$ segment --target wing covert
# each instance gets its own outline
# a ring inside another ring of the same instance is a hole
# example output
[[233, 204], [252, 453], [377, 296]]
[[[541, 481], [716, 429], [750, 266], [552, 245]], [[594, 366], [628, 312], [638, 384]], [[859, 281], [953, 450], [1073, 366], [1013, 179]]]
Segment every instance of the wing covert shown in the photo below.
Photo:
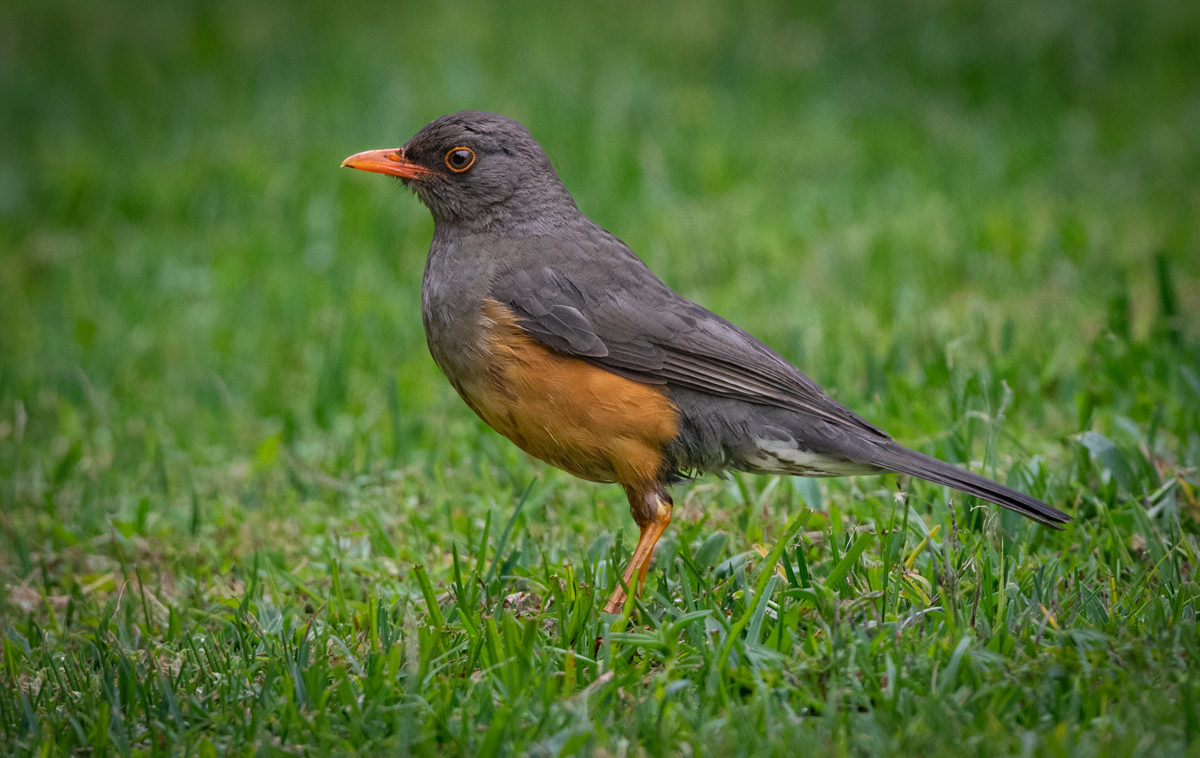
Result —
[[553, 266], [528, 267], [502, 275], [493, 283], [492, 296], [512, 310], [527, 333], [557, 352], [578, 357], [611, 372], [643, 383], [674, 385], [710, 394], [793, 410], [890, 439], [888, 435], [828, 397], [818, 385], [752, 335], [670, 290], [642, 264], [638, 267], [643, 277], [633, 281], [614, 275], [600, 287], [585, 288], [578, 283], [587, 279]]

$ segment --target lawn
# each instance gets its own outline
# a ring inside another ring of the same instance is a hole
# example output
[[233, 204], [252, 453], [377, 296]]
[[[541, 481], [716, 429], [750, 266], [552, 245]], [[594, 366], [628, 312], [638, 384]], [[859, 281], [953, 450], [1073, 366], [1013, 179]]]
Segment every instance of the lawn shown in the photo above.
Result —
[[[890, 2], [441, 5], [13, 0], [0, 9], [0, 753], [16, 755], [861, 755], [1200, 756], [1200, 19], [1193, 2]], [[754, 332], [859, 413], [907, 443], [1052, 502], [1076, 520], [1056, 533], [949, 490], [901, 478], [708, 477], [674, 487], [676, 514], [639, 602], [618, 618], [599, 611], [638, 535], [619, 487], [581, 482], [529, 458], [478, 421], [428, 357], [420, 320], [420, 278], [432, 228], [428, 212], [395, 182], [337, 167], [349, 153], [401, 144], [432, 117], [465, 108], [499, 111], [523, 121], [546, 147], [582, 209], [631, 245], [673, 288]]]

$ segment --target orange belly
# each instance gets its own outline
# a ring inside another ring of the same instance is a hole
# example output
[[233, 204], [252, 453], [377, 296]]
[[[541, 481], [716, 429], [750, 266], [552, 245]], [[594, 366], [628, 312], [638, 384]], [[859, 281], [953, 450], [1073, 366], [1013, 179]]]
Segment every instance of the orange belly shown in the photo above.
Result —
[[678, 433], [678, 413], [662, 388], [632, 381], [573, 358], [558, 355], [522, 331], [513, 313], [499, 302], [488, 299], [484, 306], [486, 369], [457, 387], [467, 403], [485, 422], [529, 454], [587, 480], [620, 483], [628, 487], [643, 487], [659, 480], [663, 472], [663, 446]]

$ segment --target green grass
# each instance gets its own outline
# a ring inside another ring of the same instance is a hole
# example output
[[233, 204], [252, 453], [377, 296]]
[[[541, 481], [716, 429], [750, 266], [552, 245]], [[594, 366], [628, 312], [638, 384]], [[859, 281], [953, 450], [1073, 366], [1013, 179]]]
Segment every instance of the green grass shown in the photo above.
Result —
[[[388, 5], [14, 1], [0, 5], [0, 748], [14, 755], [312, 754], [651, 755], [1200, 755], [1200, 648], [1196, 618], [1200, 511], [1200, 17], [1191, 3], [815, 3], [802, 8], [696, 3], [609, 6]], [[752, 330], [866, 417], [907, 443], [1045, 498], [1076, 518], [1061, 534], [934, 486], [882, 477], [822, 481], [742, 476], [675, 487], [676, 514], [640, 601], [618, 620], [598, 612], [637, 536], [619, 488], [578, 482], [529, 459], [473, 417], [431, 363], [419, 322], [419, 280], [432, 225], [423, 207], [391, 182], [336, 167], [351, 152], [400, 144], [432, 117], [468, 107], [501, 111], [524, 121], [548, 149], [583, 209], [628, 242], [676, 289]]]

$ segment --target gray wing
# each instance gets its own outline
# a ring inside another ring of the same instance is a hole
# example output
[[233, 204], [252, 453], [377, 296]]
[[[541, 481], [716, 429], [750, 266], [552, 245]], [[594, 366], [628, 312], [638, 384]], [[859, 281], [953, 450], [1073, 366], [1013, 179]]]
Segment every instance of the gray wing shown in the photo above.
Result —
[[670, 290], [634, 255], [622, 246], [624, 254], [609, 261], [562, 256], [548, 265], [528, 265], [503, 272], [493, 283], [491, 296], [513, 310], [526, 332], [556, 352], [580, 358], [618, 375], [644, 383], [679, 386], [704, 393], [787, 409], [856, 429], [883, 440], [891, 437], [828, 397], [818, 385], [749, 333]]

